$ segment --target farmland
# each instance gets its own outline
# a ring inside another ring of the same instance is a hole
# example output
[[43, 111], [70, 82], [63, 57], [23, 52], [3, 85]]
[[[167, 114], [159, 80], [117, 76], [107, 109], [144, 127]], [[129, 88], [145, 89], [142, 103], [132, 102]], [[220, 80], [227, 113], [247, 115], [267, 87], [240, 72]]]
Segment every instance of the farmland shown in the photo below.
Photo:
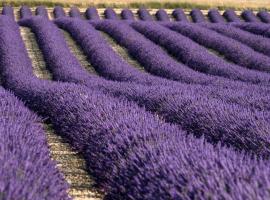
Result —
[[58, 6], [46, 9], [43, 5], [31, 9], [27, 6], [17, 7], [4, 6], [0, 18], [0, 111], [0, 199], [8, 200], [19, 199], [154, 199], [270, 199], [270, 170], [269, 166], [270, 150], [270, 103], [270, 14], [262, 9], [254, 12], [250, 10], [236, 11], [229, 9], [220, 11], [215, 9], [204, 10], [194, 9], [161, 9], [79, 8], [75, 7], [65, 8]]

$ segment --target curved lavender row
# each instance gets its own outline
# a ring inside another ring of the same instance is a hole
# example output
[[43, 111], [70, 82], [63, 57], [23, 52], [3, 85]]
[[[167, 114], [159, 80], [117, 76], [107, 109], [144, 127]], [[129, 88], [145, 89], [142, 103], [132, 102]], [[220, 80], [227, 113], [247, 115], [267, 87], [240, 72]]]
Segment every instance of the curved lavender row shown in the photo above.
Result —
[[[162, 46], [182, 62], [190, 67], [195, 70], [208, 74], [220, 76], [228, 78], [234, 80], [240, 80], [246, 82], [257, 83], [261, 83], [265, 85], [269, 85], [270, 78], [268, 74], [254, 71], [243, 68], [226, 62], [222, 59], [216, 56], [211, 54], [204, 48], [194, 42], [188, 38], [172, 31], [157, 24], [144, 23], [140, 22], [135, 22], [130, 25], [151, 40]], [[201, 75], [200, 84], [207, 80], [206, 76]], [[181, 31], [183, 24], [190, 24], [188, 23], [181, 23]], [[170, 24], [171, 27], [174, 24]], [[192, 73], [195, 74], [195, 72]]]
[[40, 199], [48, 199], [52, 200], [57, 199], [70, 199], [67, 194], [68, 184], [64, 179], [61, 173], [57, 170], [56, 163], [50, 159], [50, 152], [46, 140], [45, 133], [41, 125], [41, 119], [27, 109], [22, 102], [17, 99], [14, 95], [6, 91], [0, 86], [0, 97], [1, 101], [0, 106], [0, 111], [1, 115], [0, 120], [0, 151], [1, 149], [0, 160], [1, 164], [0, 169], [0, 180], [1, 186], [0, 188], [1, 198], [6, 200], [19, 199], [27, 199], [31, 200]]
[[222, 15], [221, 15], [217, 9], [210, 9], [208, 13], [208, 17], [212, 23], [225, 23], [225, 20]]
[[266, 23], [270, 23], [270, 14], [266, 11], [261, 11], [257, 13], [257, 15], [260, 19], [262, 22]]
[[81, 18], [80, 11], [77, 7], [71, 7], [69, 12], [69, 16], [72, 17], [77, 18]]
[[141, 20], [146, 21], [153, 21], [153, 18], [150, 14], [148, 10], [144, 8], [140, 8], [137, 12], [138, 15]]
[[[170, 25], [169, 24], [169, 28], [193, 40], [199, 44], [209, 48], [213, 49], [223, 55], [227, 59], [237, 64], [242, 66], [244, 68], [239, 68], [245, 72], [244, 67], [248, 68], [253, 69], [260, 71], [270, 72], [270, 58], [267, 56], [255, 51], [249, 47], [235, 40], [222, 35], [212, 30], [210, 30], [201, 26], [197, 26], [192, 24], [182, 23], [175, 23]], [[252, 73], [252, 71], [249, 72]]]
[[32, 15], [31, 9], [27, 6], [22, 6], [20, 9], [20, 17], [21, 19], [29, 17], [33, 16]]
[[38, 15], [44, 17], [48, 19], [49, 18], [47, 10], [44, 6], [38, 6], [35, 11], [36, 15]]
[[[83, 153], [87, 160], [89, 168], [97, 179], [98, 184], [105, 189], [108, 199], [125, 199], [129, 197], [136, 199], [162, 199], [183, 198], [187, 199], [200, 198], [206, 198], [210, 193], [212, 197], [240, 197], [246, 199], [256, 193], [263, 198], [268, 198], [269, 194], [266, 189], [269, 188], [267, 163], [250, 159], [241, 154], [230, 151], [218, 146], [214, 148], [201, 140], [188, 137], [180, 130], [174, 126], [162, 123], [155, 117], [132, 104], [107, 97], [100, 93], [73, 84], [55, 83], [35, 79], [30, 76], [17, 76], [17, 69], [10, 65], [1, 65], [0, 67], [10, 73], [5, 80], [10, 88], [14, 90], [18, 96], [26, 100], [27, 104], [50, 119], [59, 132], [69, 139], [73, 145]], [[224, 185], [230, 188], [229, 193], [224, 189]], [[15, 58], [24, 60], [19, 55]], [[24, 68], [28, 66], [18, 66]]]
[[65, 11], [64, 10], [61, 6], [55, 6], [54, 10], [53, 8], [54, 18], [56, 18], [65, 17], [66, 15]]
[[112, 8], [106, 8], [104, 12], [105, 18], [108, 19], [117, 20], [118, 18], [118, 17], [116, 13]]
[[31, 200], [40, 199], [48, 199], [52, 200], [57, 199], [70, 199], [67, 193], [68, 185], [65, 181], [61, 173], [57, 170], [55, 162], [50, 159], [50, 152], [46, 140], [45, 133], [40, 124], [41, 120], [35, 114], [31, 112], [12, 94], [0, 87], [0, 97], [1, 101], [0, 106], [0, 111], [1, 115], [0, 120], [0, 151], [1, 149], [0, 160], [1, 164], [0, 169], [0, 177], [1, 189], [0, 187], [1, 198], [6, 200], [19, 199], [27, 199]]
[[192, 12], [191, 10], [190, 14], [192, 18], [193, 22], [197, 23], [206, 22], [206, 20], [202, 12], [198, 9], [192, 9]]
[[85, 13], [86, 19], [93, 20], [99, 20], [100, 18], [100, 17], [96, 8], [94, 7], [90, 7], [86, 9]]
[[168, 21], [166, 22], [170, 21], [170, 19], [167, 13], [164, 9], [159, 9], [156, 13], [155, 15], [158, 21]]
[[217, 25], [209, 24], [205, 24], [204, 27], [208, 28], [226, 36], [234, 39], [244, 44], [249, 46], [255, 50], [264, 54], [270, 56], [270, 40], [264, 37], [250, 33], [246, 31], [236, 28], [232, 26], [223, 25], [219, 24]]
[[[219, 120], [219, 124], [225, 123], [232, 116], [236, 116], [233, 120], [234, 124], [238, 124], [237, 118], [242, 118], [239, 121], [240, 125], [244, 119], [245, 123], [254, 123], [254, 119], [258, 123], [249, 111], [243, 111], [247, 109], [242, 108], [235, 105], [231, 106], [229, 104], [225, 104], [215, 100], [209, 100], [210, 92], [207, 100], [198, 93], [203, 90], [201, 87], [197, 88], [183, 84], [183, 88], [167, 87], [162, 88], [158, 85], [150, 88], [141, 86], [123, 84], [119, 85], [102, 81], [96, 79], [91, 81], [89, 78], [89, 81], [82, 80], [81, 83], [93, 88], [94, 86], [106, 92], [115, 96], [122, 96], [132, 101], [136, 102], [140, 105], [153, 112], [158, 112], [158, 114], [164, 117], [168, 122], [175, 123], [182, 125], [193, 134], [200, 134], [198, 131], [199, 127], [211, 126], [214, 130], [220, 129], [225, 130], [219, 125], [215, 124], [213, 116], [217, 115]], [[251, 148], [256, 151], [256, 147], [259, 143], [260, 148], [266, 141], [258, 136], [256, 131], [256, 134], [247, 135], [239, 141], [238, 141], [237, 137], [232, 136], [232, 140], [225, 133], [223, 142], [234, 145], [239, 148], [242, 147], [236, 145], [243, 144], [244, 140], [244, 144], [250, 147], [250, 136], [253, 142]], [[215, 113], [210, 114], [211, 110], [204, 110], [205, 114], [202, 116], [198, 115], [197, 107], [204, 108], [209, 108], [208, 102], [212, 107], [215, 103]], [[213, 131], [213, 135], [209, 135], [210, 131], [207, 131], [207, 136], [210, 141], [214, 142], [217, 135]], [[53, 53], [52, 48], [47, 47], [47, 51], [44, 50], [45, 45], [42, 49], [46, 56], [47, 56]], [[229, 136], [231, 134], [240, 134], [238, 133], [233, 133], [226, 123], [224, 127]], [[197, 105], [196, 107], [186, 105], [187, 98], [191, 102]], [[267, 124], [262, 118], [262, 116], [256, 114], [258, 119], [260, 117], [260, 124]], [[73, 80], [77, 79], [80, 83], [80, 77], [75, 77], [77, 73], [73, 73]], [[186, 116], [194, 117], [191, 116], [196, 116], [196, 120], [194, 121]], [[210, 121], [205, 122], [207, 116], [211, 116]], [[194, 122], [197, 124], [197, 128], [193, 131]], [[65, 23], [63, 18], [60, 22], [58, 19], [58, 23]], [[228, 115], [222, 111], [225, 110], [231, 114]], [[199, 130], [204, 133], [205, 129], [203, 128]], [[188, 114], [183, 110], [188, 109], [189, 114]], [[265, 152], [259, 152], [259, 154], [268, 154]], [[79, 21], [73, 21], [73, 23], [79, 23]], [[178, 113], [178, 107], [182, 111]], [[72, 26], [67, 23], [68, 28]], [[48, 32], [47, 37], [51, 36]], [[173, 94], [174, 98], [169, 97]], [[168, 105], [164, 102], [165, 98]], [[179, 92], [177, 96], [175, 91]], [[221, 105], [225, 107], [220, 109]], [[231, 142], [235, 140], [236, 138], [237, 142]], [[201, 93], [205, 94], [205, 90]], [[265, 125], [260, 126], [265, 128]], [[47, 27], [45, 30], [49, 30]], [[42, 43], [46, 44], [48, 43], [44, 42]], [[258, 144], [254, 143], [259, 142]]]
[[120, 16], [121, 14], [122, 19], [127, 20], [135, 20], [134, 16], [131, 10], [127, 9], [124, 9], [122, 10]]
[[172, 16], [174, 17], [176, 21], [187, 22], [189, 22], [187, 18], [187, 17], [184, 12], [181, 8], [176, 8], [178, 9], [174, 9], [173, 13], [172, 11]]
[[231, 9], [227, 9], [223, 14], [223, 15], [227, 20], [229, 22], [241, 22], [240, 18], [236, 15], [235, 11]]
[[233, 23], [232, 25], [236, 27], [252, 33], [255, 34], [270, 38], [270, 26], [268, 24], [258, 23]]
[[13, 7], [11, 6], [4, 6], [2, 10], [2, 15], [5, 15], [11, 17], [13, 19], [15, 19]]
[[241, 15], [243, 19], [247, 22], [261, 22], [251, 10], [246, 10], [242, 12]]

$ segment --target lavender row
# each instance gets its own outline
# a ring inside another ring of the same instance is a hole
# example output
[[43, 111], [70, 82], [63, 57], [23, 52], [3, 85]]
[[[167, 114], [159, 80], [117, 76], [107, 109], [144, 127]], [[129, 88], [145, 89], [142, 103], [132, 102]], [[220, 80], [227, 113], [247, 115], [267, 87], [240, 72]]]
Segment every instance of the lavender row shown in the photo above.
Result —
[[[0, 65], [1, 69], [9, 75], [5, 78], [6, 86], [13, 90], [19, 96], [32, 108], [50, 119], [59, 133], [68, 138], [72, 144], [84, 154], [91, 172], [97, 179], [98, 185], [104, 188], [108, 199], [123, 199], [131, 197], [135, 199], [163, 199], [182, 198], [186, 199], [205, 198], [210, 194], [212, 197], [237, 198], [247, 199], [258, 193], [261, 198], [268, 198], [268, 172], [267, 162], [254, 160], [219, 146], [214, 148], [202, 140], [191, 137], [186, 137], [185, 133], [176, 127], [162, 122], [152, 115], [139, 108], [135, 105], [126, 101], [108, 97], [101, 93], [78, 85], [37, 80], [30, 75], [16, 73], [28, 67], [28, 63], [22, 63], [18, 66], [9, 63], [8, 65]], [[26, 60], [21, 52], [15, 51], [16, 59]], [[1, 53], [7, 60], [10, 55]], [[224, 183], [230, 192], [220, 183]], [[16, 34], [10, 30], [9, 34]], [[234, 172], [238, 174], [236, 178]]]
[[[269, 57], [255, 51], [249, 47], [239, 42], [208, 29], [203, 27], [203, 25], [199, 26], [185, 23], [175, 23], [173, 24], [168, 24], [169, 28], [191, 39], [199, 44], [216, 51], [222, 55], [227, 59], [237, 64], [250, 69], [254, 69], [260, 71], [270, 72], [270, 59]], [[247, 71], [242, 68], [243, 72], [248, 72], [252, 73], [252, 71]], [[236, 68], [237, 66], [233, 67]]]
[[255, 34], [270, 38], [270, 26], [268, 24], [256, 23], [233, 23], [232, 25], [236, 27], [252, 33]]
[[247, 45], [255, 50], [264, 54], [268, 56], [270, 56], [270, 40], [267, 38], [257, 35], [253, 34], [243, 30], [235, 28], [236, 27], [226, 25], [218, 24], [212, 25], [214, 24], [205, 24], [204, 27], [208, 28], [217, 32], [225, 36], [229, 37], [238, 41], [246, 45]]
[[19, 199], [27, 199], [31, 200], [38, 199], [70, 199], [67, 194], [68, 185], [65, 181], [61, 173], [57, 170], [56, 165], [57, 164], [50, 159], [50, 153], [46, 141], [45, 133], [40, 124], [41, 123], [41, 119], [27, 109], [22, 102], [17, 99], [14, 95], [0, 87], [0, 99], [1, 97], [0, 110], [1, 114], [0, 119], [0, 160], [1, 164], [0, 169], [0, 181], [1, 185], [0, 189], [1, 197], [6, 200]]
[[[210, 142], [217, 142], [218, 136], [216, 131], [226, 132], [223, 137], [222, 142], [240, 148], [244, 148], [240, 144], [250, 145], [249, 137], [254, 143], [259, 142], [260, 146], [267, 141], [259, 136], [261, 131], [257, 130], [250, 130], [251, 135], [241, 136], [241, 141], [238, 141], [238, 137], [229, 137], [230, 134], [239, 134], [240, 132], [234, 132], [233, 129], [229, 128], [227, 122], [228, 119], [232, 119], [240, 128], [240, 123], [260, 123], [255, 118], [260, 118], [261, 128], [268, 124], [263, 119], [262, 113], [253, 112], [247, 108], [222, 102], [211, 98], [211, 91], [208, 96], [206, 101], [206, 91], [201, 87], [195, 87], [187, 85], [178, 85], [178, 87], [173, 87], [174, 85], [170, 87], [163, 87], [159, 85], [150, 87], [146, 87], [141, 85], [137, 85], [124, 83], [109, 82], [101, 79], [90, 77], [88, 81], [77, 76], [76, 70], [80, 67], [75, 66], [71, 82], [75, 82], [83, 84], [93, 89], [102, 91], [115, 97], [123, 97], [131, 101], [135, 101], [141, 106], [152, 112], [156, 112], [166, 120], [166, 121], [180, 125], [189, 132], [196, 135], [200, 135], [207, 132], [206, 136]], [[54, 36], [52, 30], [45, 32], [50, 29], [47, 26], [43, 32], [43, 37], [47, 42], [42, 43], [47, 45], [40, 46], [45, 56], [45, 57], [52, 56], [59, 46], [61, 44], [48, 43], [50, 37], [57, 37], [62, 38], [55, 32]], [[61, 27], [65, 28], [65, 25], [71, 27], [80, 22], [79, 20], [62, 19], [57, 21], [57, 24], [61, 24]], [[62, 64], [58, 61], [63, 73], [66, 71], [71, 71], [70, 69], [64, 70], [65, 64], [61, 65]], [[210, 105], [216, 108], [214, 112], [208, 109]], [[57, 67], [52, 63], [47, 63], [48, 66]], [[257, 144], [251, 148], [256, 151]], [[206, 131], [206, 125], [212, 127]], [[217, 123], [216, 119], [218, 119], [223, 122]], [[56, 75], [61, 81], [61, 75]], [[268, 153], [257, 152], [259, 153], [267, 155]], [[67, 55], [62, 58], [68, 58], [69, 55]], [[228, 113], [224, 113], [224, 109], [228, 111]], [[197, 128], [193, 129], [195, 123]], [[57, 48], [52, 47], [57, 44]], [[189, 106], [186, 102], [190, 102]], [[37, 35], [37, 38], [42, 37]], [[213, 116], [210, 118], [206, 116]], [[215, 119], [215, 115], [218, 117]], [[245, 149], [248, 151], [251, 149]], [[65, 77], [64, 73], [62, 76]]]

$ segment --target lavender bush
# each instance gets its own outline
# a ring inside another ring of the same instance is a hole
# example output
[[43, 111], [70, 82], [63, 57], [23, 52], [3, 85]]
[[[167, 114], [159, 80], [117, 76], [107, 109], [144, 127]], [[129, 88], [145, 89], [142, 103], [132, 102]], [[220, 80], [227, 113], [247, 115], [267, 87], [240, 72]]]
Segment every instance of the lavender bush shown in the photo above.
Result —
[[224, 23], [225, 21], [225, 20], [222, 15], [221, 15], [217, 9], [210, 9], [208, 12], [208, 17], [212, 23]]
[[206, 20], [202, 12], [198, 9], [193, 9], [190, 13], [190, 14], [192, 18], [193, 22], [198, 23], [205, 22]]
[[121, 15], [122, 19], [127, 20], [135, 20], [134, 16], [131, 10], [127, 9], [123, 9], [121, 12]]
[[69, 16], [72, 17], [77, 18], [81, 18], [80, 11], [77, 7], [71, 7], [71, 8], [69, 12]]
[[155, 15], [157, 19], [157, 20], [162, 21], [170, 21], [170, 19], [167, 13], [164, 9], [159, 9], [156, 13]]
[[187, 17], [182, 9], [178, 8], [173, 11], [172, 15], [175, 19], [176, 21], [187, 22], [188, 22], [188, 21]]
[[55, 6], [54, 11], [53, 9], [54, 17], [57, 18], [58, 18], [66, 16], [66, 14], [64, 10], [61, 6]]
[[262, 22], [266, 23], [270, 23], [270, 14], [266, 11], [260, 11], [257, 13], [257, 17], [259, 17]]
[[150, 14], [148, 10], [144, 8], [140, 8], [140, 10], [139, 8], [137, 14], [138, 14], [140, 19], [144, 21], [153, 21], [153, 18]]
[[227, 9], [223, 14], [223, 15], [227, 20], [229, 22], [241, 22], [240, 18], [236, 15], [235, 11], [231, 9]]
[[105, 18], [107, 19], [111, 19], [115, 20], [119, 18], [118, 17], [115, 11], [111, 8], [106, 8], [104, 12]]
[[247, 22], [260, 22], [260, 21], [256, 16], [251, 10], [246, 10], [242, 12], [241, 15], [243, 19]]
[[5, 15], [11, 17], [13, 19], [15, 19], [14, 12], [13, 8], [10, 6], [4, 6], [2, 10], [2, 15]]
[[22, 19], [25, 18], [33, 16], [32, 15], [31, 9], [27, 6], [23, 6], [21, 7], [19, 13], [20, 11], [20, 18]]
[[49, 18], [48, 13], [45, 7], [43, 6], [38, 6], [35, 11], [36, 15], [38, 15], [44, 17], [48, 19]]
[[99, 20], [100, 18], [99, 14], [98, 13], [98, 12], [95, 7], [90, 7], [86, 9], [85, 14], [86, 19], [93, 20]]

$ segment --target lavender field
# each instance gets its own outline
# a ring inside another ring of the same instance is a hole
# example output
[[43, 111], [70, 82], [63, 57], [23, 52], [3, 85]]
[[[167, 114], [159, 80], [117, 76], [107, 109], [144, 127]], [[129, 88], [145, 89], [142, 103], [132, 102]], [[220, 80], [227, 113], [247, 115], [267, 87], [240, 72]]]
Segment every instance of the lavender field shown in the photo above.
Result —
[[239, 13], [232, 10], [220, 11], [212, 9], [206, 12], [195, 9], [188, 11], [182, 9], [149, 11], [143, 8], [136, 10], [107, 8], [102, 10], [94, 8], [80, 9], [74, 7], [67, 9], [57, 6], [53, 9], [46, 9], [43, 5], [33, 9], [25, 6], [16, 9], [5, 5], [0, 16], [0, 196], [0, 200], [63, 200], [67, 199], [146, 200], [224, 200], [263, 200], [270, 199], [270, 14], [265, 11], [253, 12], [249, 9]]

